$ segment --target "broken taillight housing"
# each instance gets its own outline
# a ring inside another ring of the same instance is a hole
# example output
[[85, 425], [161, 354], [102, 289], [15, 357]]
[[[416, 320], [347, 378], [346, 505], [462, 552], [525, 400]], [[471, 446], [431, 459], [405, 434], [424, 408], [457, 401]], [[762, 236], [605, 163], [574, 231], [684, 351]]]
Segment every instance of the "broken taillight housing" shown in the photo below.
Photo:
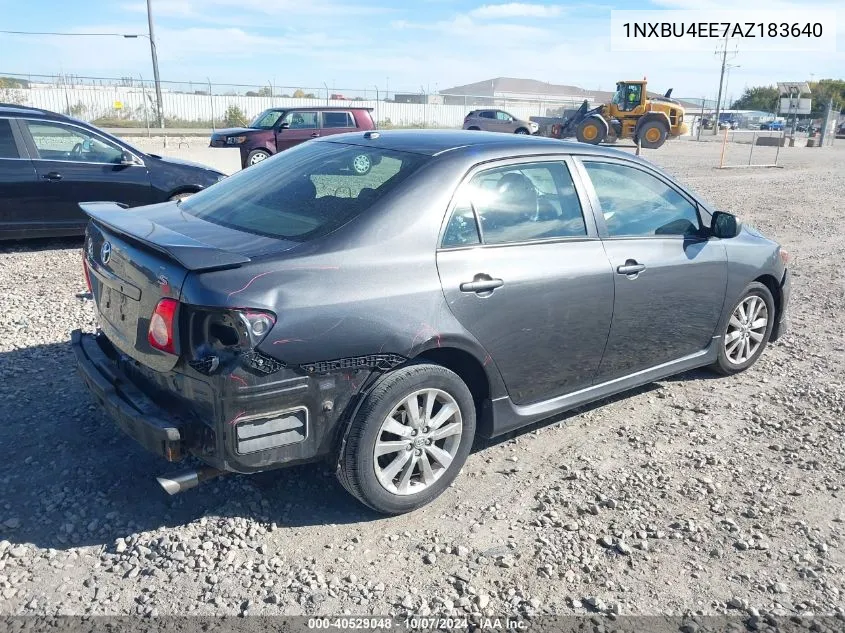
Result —
[[93, 290], [91, 282], [89, 268], [84, 254], [83, 257], [82, 263], [83, 267], [83, 271], [87, 287], [89, 293], [93, 293]]
[[148, 332], [148, 341], [151, 346], [164, 352], [171, 354], [176, 354], [174, 333], [176, 323], [175, 319], [179, 302], [171, 298], [163, 298], [157, 304], [150, 320]]

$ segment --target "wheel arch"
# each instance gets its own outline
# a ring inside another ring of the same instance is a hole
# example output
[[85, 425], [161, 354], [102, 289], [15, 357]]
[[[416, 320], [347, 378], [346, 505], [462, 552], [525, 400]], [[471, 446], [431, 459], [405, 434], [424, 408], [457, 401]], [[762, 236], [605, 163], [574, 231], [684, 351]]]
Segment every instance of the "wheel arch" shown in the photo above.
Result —
[[194, 184], [190, 184], [186, 185], [181, 185], [168, 192], [167, 196], [167, 200], [170, 200], [174, 196], [185, 193], [197, 193], [205, 188], [201, 186]]
[[773, 341], [780, 337], [780, 322], [783, 309], [783, 293], [779, 282], [772, 274], [763, 274], [752, 280], [766, 286], [771, 293], [775, 304], [775, 321], [770, 339]]

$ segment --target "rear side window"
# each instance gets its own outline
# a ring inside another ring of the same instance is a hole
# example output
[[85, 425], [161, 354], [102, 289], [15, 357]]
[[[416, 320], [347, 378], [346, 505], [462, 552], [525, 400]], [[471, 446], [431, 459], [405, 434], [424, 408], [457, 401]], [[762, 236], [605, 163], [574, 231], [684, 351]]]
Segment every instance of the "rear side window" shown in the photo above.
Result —
[[[512, 165], [478, 172], [460, 191], [455, 209], [446, 230], [443, 246], [464, 246], [481, 243], [490, 244], [516, 243], [549, 239], [587, 236], [587, 230], [582, 210], [574, 184], [566, 164], [562, 162], [541, 162]], [[480, 232], [475, 218], [480, 222]]]
[[18, 158], [20, 157], [14, 137], [12, 133], [11, 122], [7, 119], [0, 119], [0, 158]]
[[[421, 155], [336, 143], [316, 142], [301, 144], [241, 171], [208, 188], [180, 202], [181, 210], [202, 219], [231, 228], [273, 238], [303, 242], [328, 234], [363, 214], [406, 179], [428, 159]], [[361, 176], [353, 170], [353, 164], [360, 166], [363, 161], [369, 161], [370, 170]]]
[[316, 129], [318, 126], [318, 112], [310, 112], [296, 111], [288, 113], [284, 118], [283, 122], [287, 123], [290, 129]]
[[350, 113], [346, 112], [322, 112], [322, 128], [352, 128], [356, 127], [354, 122]]
[[490, 111], [482, 111], [478, 113], [478, 116], [482, 118], [494, 119], [496, 116], [494, 112]]

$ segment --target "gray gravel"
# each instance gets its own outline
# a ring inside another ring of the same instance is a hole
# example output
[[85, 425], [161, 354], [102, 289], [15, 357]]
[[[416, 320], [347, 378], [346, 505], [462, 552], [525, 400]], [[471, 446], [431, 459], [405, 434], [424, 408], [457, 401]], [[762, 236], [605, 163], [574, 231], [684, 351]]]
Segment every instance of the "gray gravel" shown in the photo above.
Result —
[[[716, 202], [781, 240], [794, 257], [793, 330], [746, 373], [725, 379], [698, 370], [574, 412], [556, 421], [478, 447], [454, 486], [433, 504], [410, 515], [384, 520], [351, 500], [324, 465], [215, 481], [170, 499], [153, 479], [170, 467], [133, 444], [97, 411], [74, 373], [69, 331], [94, 326], [91, 303], [76, 296], [84, 291], [79, 240], [54, 240], [0, 247], [0, 446], [0, 614], [399, 614], [404, 612], [491, 615], [555, 613], [662, 614], [833, 614], [845, 607], [845, 288], [842, 275], [845, 144], [829, 149], [783, 148], [783, 169], [717, 170], [719, 144], [678, 141], [647, 155]], [[198, 148], [187, 157], [204, 160]]]

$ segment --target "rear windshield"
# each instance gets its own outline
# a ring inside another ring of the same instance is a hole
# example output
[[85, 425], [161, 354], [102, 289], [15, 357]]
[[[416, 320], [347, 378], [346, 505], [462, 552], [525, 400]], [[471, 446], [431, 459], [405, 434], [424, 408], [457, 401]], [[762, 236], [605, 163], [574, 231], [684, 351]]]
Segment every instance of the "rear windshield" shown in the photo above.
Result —
[[381, 149], [327, 142], [306, 142], [247, 168], [180, 202], [180, 209], [199, 218], [234, 229], [273, 238], [302, 242], [328, 234], [364, 213], [378, 200], [394, 189], [427, 160], [425, 156]]

